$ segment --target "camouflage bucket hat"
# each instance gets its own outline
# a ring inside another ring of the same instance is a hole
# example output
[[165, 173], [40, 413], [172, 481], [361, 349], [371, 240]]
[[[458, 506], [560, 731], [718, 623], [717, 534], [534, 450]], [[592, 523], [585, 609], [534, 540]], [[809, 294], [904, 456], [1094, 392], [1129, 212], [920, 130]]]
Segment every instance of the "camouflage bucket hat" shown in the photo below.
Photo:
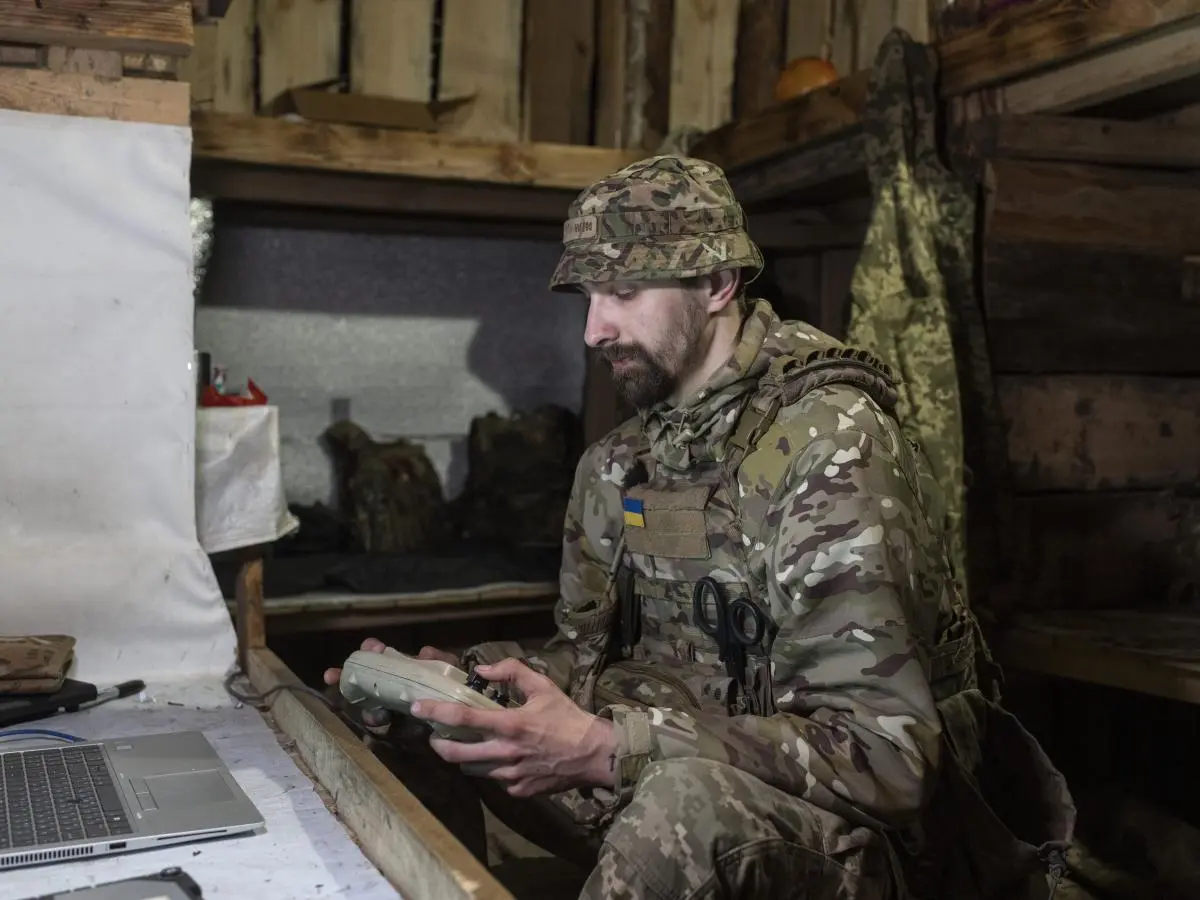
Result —
[[633, 163], [583, 190], [571, 204], [563, 233], [564, 250], [549, 286], [554, 291], [569, 291], [581, 283], [623, 280], [683, 279], [731, 268], [747, 268], [745, 284], [757, 277], [763, 269], [763, 256], [747, 232], [744, 214], [721, 168], [704, 160], [664, 155]]

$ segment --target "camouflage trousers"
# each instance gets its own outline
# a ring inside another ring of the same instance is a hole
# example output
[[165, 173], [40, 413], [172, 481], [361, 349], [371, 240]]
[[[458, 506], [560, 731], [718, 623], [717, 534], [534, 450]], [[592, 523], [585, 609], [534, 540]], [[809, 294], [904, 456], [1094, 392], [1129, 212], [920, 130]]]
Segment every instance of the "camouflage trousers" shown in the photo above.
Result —
[[496, 817], [532, 843], [588, 872], [580, 897], [584, 900], [702, 900], [729, 897], [802, 897], [808, 900], [891, 900], [895, 895], [885, 844], [874, 832], [778, 790], [730, 766], [701, 759], [683, 758], [651, 763], [644, 771], [629, 802], [603, 832], [579, 824], [571, 812], [571, 795], [522, 799], [511, 798], [496, 781], [468, 776], [438, 759], [425, 743], [425, 749], [412, 748], [422, 759], [421, 766], [408, 768], [413, 775], [428, 766], [438, 772], [419, 775], [421, 790], [445, 794], [446, 787], [434, 787], [439, 777], [458, 794], [467, 784]]

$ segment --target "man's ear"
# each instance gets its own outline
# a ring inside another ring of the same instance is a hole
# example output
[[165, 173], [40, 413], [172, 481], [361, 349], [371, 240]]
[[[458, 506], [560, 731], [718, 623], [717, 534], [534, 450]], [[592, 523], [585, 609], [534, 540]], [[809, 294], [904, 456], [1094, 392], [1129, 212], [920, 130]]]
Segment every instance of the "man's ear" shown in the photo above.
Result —
[[741, 274], [739, 269], [725, 269], [706, 275], [709, 296], [706, 299], [706, 309], [711, 314], [717, 314], [736, 301], [741, 289]]

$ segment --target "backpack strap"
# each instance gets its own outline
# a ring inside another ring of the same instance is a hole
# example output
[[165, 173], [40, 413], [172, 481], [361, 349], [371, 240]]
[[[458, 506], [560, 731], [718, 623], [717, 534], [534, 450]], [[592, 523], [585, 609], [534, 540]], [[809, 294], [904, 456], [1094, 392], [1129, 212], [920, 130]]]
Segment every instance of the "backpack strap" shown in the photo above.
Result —
[[735, 483], [737, 473], [746, 457], [756, 449], [758, 443], [774, 423], [780, 410], [795, 403], [814, 390], [835, 383], [855, 386], [865, 391], [887, 413], [894, 413], [899, 393], [891, 367], [867, 351], [849, 347], [835, 346], [812, 351], [802, 360], [796, 356], [784, 355], [773, 359], [757, 390], [742, 409], [735, 427], [727, 441], [724, 463], [729, 478]]

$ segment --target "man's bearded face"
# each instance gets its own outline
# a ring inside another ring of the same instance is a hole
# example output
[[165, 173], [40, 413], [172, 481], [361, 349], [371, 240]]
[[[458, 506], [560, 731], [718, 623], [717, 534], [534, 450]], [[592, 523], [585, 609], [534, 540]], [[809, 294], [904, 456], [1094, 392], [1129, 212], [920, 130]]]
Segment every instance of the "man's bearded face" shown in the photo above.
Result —
[[636, 409], [646, 409], [669, 398], [676, 390], [681, 380], [697, 362], [702, 354], [702, 340], [707, 318], [697, 299], [681, 288], [647, 288], [638, 293], [645, 295], [652, 292], [658, 296], [641, 296], [631, 302], [649, 304], [624, 331], [632, 334], [602, 346], [596, 351], [610, 368], [615, 386], [622, 399]]

